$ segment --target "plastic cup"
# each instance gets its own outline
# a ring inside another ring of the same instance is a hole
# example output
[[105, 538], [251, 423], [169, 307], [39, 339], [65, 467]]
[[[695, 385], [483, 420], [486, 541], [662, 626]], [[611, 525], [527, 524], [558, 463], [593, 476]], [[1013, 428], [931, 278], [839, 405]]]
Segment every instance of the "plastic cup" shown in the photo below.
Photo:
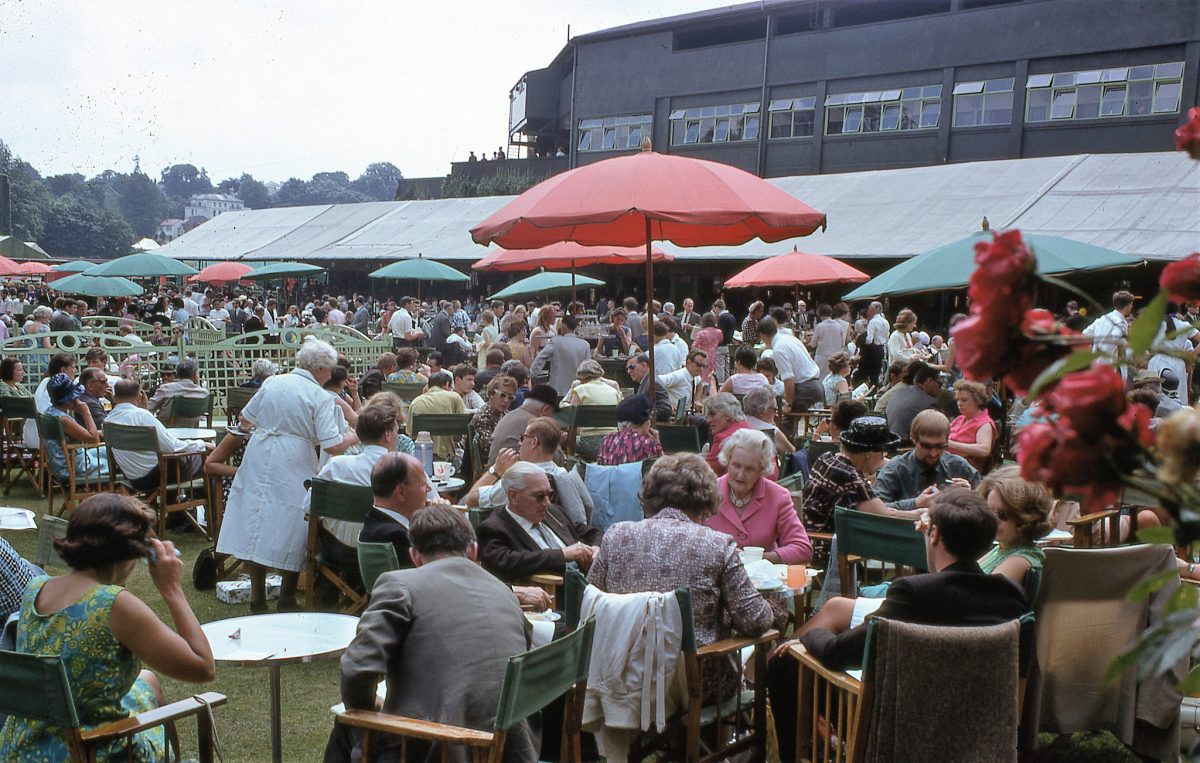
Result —
[[788, 565], [786, 581], [789, 588], [801, 588], [805, 586], [807, 582], [807, 565], [803, 564], [796, 564], [794, 565]]
[[765, 549], [763, 547], [751, 546], [745, 546], [742, 551], [743, 564], [748, 565], [762, 560]]

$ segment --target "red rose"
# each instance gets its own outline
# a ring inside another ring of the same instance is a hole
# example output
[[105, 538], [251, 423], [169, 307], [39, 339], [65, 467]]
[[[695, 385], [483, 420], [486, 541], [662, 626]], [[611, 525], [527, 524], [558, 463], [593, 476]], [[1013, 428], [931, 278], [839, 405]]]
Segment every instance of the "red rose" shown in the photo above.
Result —
[[1126, 408], [1125, 383], [1122, 377], [1112, 366], [1097, 363], [1089, 370], [1068, 374], [1055, 387], [1049, 396], [1048, 405], [1051, 410], [1064, 418], [1071, 428], [1082, 435], [1098, 435], [1110, 431]]
[[1031, 305], [1033, 296], [1028, 283], [1036, 268], [1035, 259], [1023, 242], [1019, 231], [1013, 230], [994, 235], [992, 242], [982, 241], [976, 243], [976, 268], [969, 281], [968, 293], [971, 300], [972, 313], [985, 316], [990, 320], [1014, 326], [1019, 325], [1024, 313]]
[[1056, 323], [1055, 317], [1050, 311], [1040, 308], [1027, 311], [1022, 319], [1021, 331], [1025, 336], [1034, 337], [1055, 333]]
[[1118, 417], [1117, 423], [1123, 430], [1127, 432], [1143, 447], [1152, 447], [1155, 443], [1155, 435], [1149, 426], [1153, 413], [1149, 408], [1141, 404], [1130, 404], [1122, 415]]
[[1200, 160], [1200, 107], [1194, 107], [1188, 110], [1188, 121], [1179, 127], [1175, 133], [1177, 150], [1187, 152], [1192, 159]]
[[1200, 300], [1200, 252], [1194, 252], [1185, 258], [1168, 264], [1163, 270], [1160, 277], [1160, 288], [1168, 292], [1171, 299], [1181, 302]]
[[1122, 485], [1112, 466], [1105, 457], [1105, 449], [1092, 440], [1060, 425], [1040, 422], [1027, 426], [1019, 436], [1019, 461], [1023, 478], [1045, 484], [1057, 495], [1072, 494], [1080, 496], [1087, 510], [1100, 510], [1112, 504], [1119, 495]]
[[1003, 353], [995, 351], [997, 344], [1006, 344], [1009, 340], [1009, 331], [1002, 325], [998, 326], [987, 321], [979, 315], [972, 315], [955, 325], [951, 332], [956, 347], [955, 356], [956, 363], [969, 379], [984, 380], [995, 378], [1003, 369]]
[[1071, 352], [1071, 347], [1061, 341], [1036, 341], [1025, 339], [1016, 350], [1008, 371], [1004, 376], [1004, 382], [1017, 394], [1023, 397], [1028, 394], [1029, 390], [1040, 375], [1051, 365]]

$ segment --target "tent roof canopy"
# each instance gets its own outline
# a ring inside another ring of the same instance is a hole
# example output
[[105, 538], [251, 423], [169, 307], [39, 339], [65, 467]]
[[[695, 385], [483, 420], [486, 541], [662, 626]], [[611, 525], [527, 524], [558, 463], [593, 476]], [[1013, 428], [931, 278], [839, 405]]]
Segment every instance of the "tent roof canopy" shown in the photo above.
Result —
[[[805, 250], [845, 258], [907, 258], [973, 233], [986, 215], [996, 231], [1016, 227], [1026, 232], [1055, 235], [1109, 248], [1140, 260], [1175, 260], [1194, 250], [1200, 231], [1200, 165], [1179, 151], [1154, 153], [1081, 155], [952, 164], [892, 170], [773, 178], [770, 182], [829, 215], [829, 230], [804, 238]], [[159, 253], [186, 260], [278, 260], [323, 261], [364, 259], [388, 262], [421, 254], [427, 259], [472, 262], [490, 251], [472, 243], [469, 230], [514, 198], [506, 196], [247, 210], [222, 214], [163, 247]], [[754, 242], [740, 246], [685, 248], [663, 242], [662, 249], [682, 260], [758, 260], [777, 251]]]

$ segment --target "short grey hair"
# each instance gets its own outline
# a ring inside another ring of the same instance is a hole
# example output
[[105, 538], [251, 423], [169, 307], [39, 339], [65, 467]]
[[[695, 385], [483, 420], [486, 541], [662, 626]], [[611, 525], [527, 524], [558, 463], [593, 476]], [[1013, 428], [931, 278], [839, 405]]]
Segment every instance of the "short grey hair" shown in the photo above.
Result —
[[577, 378], [582, 382], [590, 382], [604, 377], [604, 370], [600, 363], [593, 359], [586, 359], [579, 364], [577, 371]]
[[517, 461], [504, 472], [501, 478], [502, 487], [506, 494], [510, 490], [524, 490], [527, 486], [527, 478], [533, 475], [540, 474], [546, 475], [545, 471], [540, 467], [528, 461]]
[[42, 305], [35, 308], [32, 313], [32, 317], [36, 320], [42, 318], [52, 318], [53, 312], [50, 307]]
[[766, 412], [775, 400], [774, 390], [769, 387], [760, 385], [753, 388], [744, 395], [741, 405], [746, 415], [761, 418], [760, 414]]
[[252, 366], [252, 373], [254, 379], [264, 380], [271, 377], [277, 373], [277, 366], [269, 359], [264, 357], [255, 360]]
[[745, 421], [745, 414], [737, 398], [732, 393], [722, 392], [708, 398], [704, 404], [704, 411], [706, 415], [713, 414], [719, 414], [724, 415], [734, 421]]
[[310, 335], [305, 340], [303, 344], [296, 354], [295, 359], [296, 366], [301, 369], [310, 371], [321, 369], [330, 369], [337, 365], [337, 353], [331, 345]]
[[742, 448], [750, 452], [759, 454], [762, 462], [762, 468], [764, 473], [770, 472], [775, 462], [776, 454], [775, 447], [771, 440], [764, 432], [747, 428], [738, 430], [728, 437], [722, 445], [718, 457], [720, 464], [727, 467], [735, 448]]
[[192, 379], [196, 378], [198, 371], [198, 365], [196, 361], [189, 358], [178, 361], [176, 368], [176, 377], [183, 379]]
[[694, 520], [700, 522], [716, 513], [720, 500], [716, 476], [702, 456], [691, 453], [680, 453], [660, 457], [642, 480], [641, 489], [643, 511], [646, 516], [653, 516], [663, 509], [672, 508], [682, 511]]

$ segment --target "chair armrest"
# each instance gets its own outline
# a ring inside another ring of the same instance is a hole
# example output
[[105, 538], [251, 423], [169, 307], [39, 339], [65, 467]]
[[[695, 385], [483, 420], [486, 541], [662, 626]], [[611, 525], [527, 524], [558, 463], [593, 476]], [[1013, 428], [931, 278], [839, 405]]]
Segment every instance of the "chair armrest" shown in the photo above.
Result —
[[1091, 524], [1113, 516], [1120, 513], [1118, 509], [1110, 509], [1079, 516], [1067, 521], [1067, 524], [1072, 527]]
[[802, 668], [809, 669], [838, 688], [854, 694], [861, 693], [862, 682], [842, 670], [831, 670], [810, 654], [802, 644], [796, 643], [789, 648], [789, 654], [801, 663]]
[[90, 730], [81, 730], [81, 738], [86, 741], [93, 741], [125, 736], [204, 711], [207, 706], [217, 707], [226, 704], [227, 700], [225, 695], [213, 692], [208, 692], [198, 695], [201, 699], [190, 697], [123, 719], [102, 725]]
[[564, 585], [564, 578], [560, 575], [548, 573], [535, 573], [527, 578], [526, 582], [533, 585], [546, 587], [547, 586], [560, 587]]
[[493, 742], [494, 733], [372, 711], [360, 710], [348, 710], [336, 717], [336, 722], [360, 728], [435, 741], [463, 744], [473, 747], [487, 747]]
[[710, 644], [698, 647], [696, 653], [698, 657], [703, 657], [736, 652], [748, 646], [754, 646], [774, 642], [779, 636], [778, 630], [770, 629], [758, 637], [744, 636], [735, 637], [719, 640]]
[[814, 539], [832, 542], [835, 533], [814, 531], [808, 531], [808, 537], [812, 540]]

